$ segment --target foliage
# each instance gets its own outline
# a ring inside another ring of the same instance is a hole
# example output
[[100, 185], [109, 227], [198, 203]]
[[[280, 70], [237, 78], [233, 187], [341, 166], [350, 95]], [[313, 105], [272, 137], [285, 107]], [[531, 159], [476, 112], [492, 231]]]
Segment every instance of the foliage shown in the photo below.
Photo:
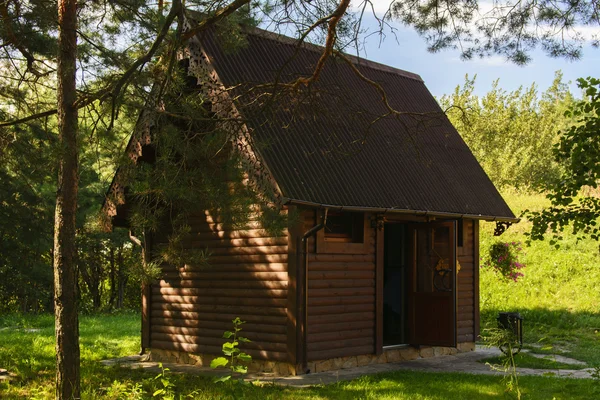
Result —
[[254, 191], [252, 187], [244, 183], [245, 174], [238, 154], [229, 147], [230, 133], [219, 126], [218, 119], [212, 115], [210, 100], [200, 91], [191, 89], [187, 69], [174, 69], [165, 90], [165, 110], [157, 118], [152, 133], [152, 149], [146, 149], [149, 155], [141, 162], [130, 161], [119, 170], [124, 184], [128, 184], [128, 192], [130, 209], [129, 222], [133, 231], [151, 233], [161, 238], [167, 244], [157, 249], [151, 261], [159, 266], [162, 261], [178, 266], [189, 264], [204, 266], [210, 265], [210, 251], [206, 249], [196, 249], [189, 245], [191, 226], [199, 215], [204, 218], [204, 210], [209, 210], [211, 218], [221, 224], [239, 229], [247, 227], [250, 221], [258, 219], [271, 234], [278, 236], [287, 225], [286, 214], [269, 206], [269, 199]]
[[[498, 312], [519, 312], [523, 318], [523, 330], [525, 346], [532, 352], [545, 354], [550, 353], [559, 354], [587, 362], [591, 367], [600, 366], [600, 348], [595, 347], [600, 337], [600, 317], [597, 310], [600, 303], [600, 293], [597, 289], [600, 281], [600, 256], [597, 242], [590, 238], [578, 240], [573, 236], [565, 236], [561, 248], [557, 249], [547, 241], [533, 241], [524, 254], [521, 262], [527, 265], [527, 272], [517, 286], [511, 280], [500, 280], [493, 270], [486, 268], [480, 269], [480, 302], [482, 327], [496, 327]], [[518, 213], [525, 209], [538, 210], [548, 207], [549, 201], [543, 194], [520, 194], [506, 190], [503, 195], [513, 210]], [[532, 225], [531, 221], [525, 220], [510, 227], [502, 236], [502, 240], [508, 242], [523, 242]], [[481, 249], [486, 249], [498, 239], [493, 236], [494, 227], [492, 223], [481, 223]]]
[[483, 263], [483, 266], [493, 269], [498, 274], [505, 279], [508, 279], [517, 282], [518, 278], [524, 276], [520, 269], [525, 268], [525, 264], [519, 262], [519, 253], [522, 252], [521, 242], [504, 242], [498, 241], [490, 245], [486, 259]]
[[[212, 360], [209, 366], [214, 369], [227, 366], [230, 370], [230, 374], [215, 378], [215, 382], [225, 382], [231, 379], [236, 374], [241, 375], [242, 376], [248, 372], [248, 367], [239, 362], [252, 362], [252, 357], [239, 349], [239, 344], [250, 342], [250, 340], [238, 334], [242, 330], [241, 325], [246, 323], [238, 317], [232, 320], [233, 327], [233, 331], [225, 331], [222, 337], [229, 340], [222, 345], [222, 351], [225, 357], [219, 357]], [[238, 381], [244, 382], [241, 377]]]
[[35, 128], [20, 129], [19, 139], [0, 147], [0, 232], [0, 312], [17, 311], [22, 312], [48, 310], [52, 307], [51, 287], [52, 283], [51, 263], [52, 229], [52, 217], [54, 189], [54, 169], [48, 168], [53, 152], [52, 142], [48, 140], [43, 129]]
[[550, 242], [558, 248], [565, 229], [569, 229], [573, 235], [583, 238], [587, 236], [595, 240], [600, 240], [600, 233], [597, 223], [600, 216], [600, 199], [597, 194], [598, 182], [600, 175], [600, 79], [589, 78], [578, 80], [578, 86], [584, 91], [585, 99], [577, 102], [565, 114], [567, 118], [572, 118], [572, 124], [561, 132], [560, 140], [553, 148], [556, 161], [564, 164], [565, 168], [561, 176], [549, 185], [547, 196], [551, 203], [549, 207], [536, 211], [525, 210], [524, 215], [533, 222], [529, 238], [533, 240], [543, 240], [548, 230], [554, 236]]
[[[0, 312], [41, 312], [51, 310], [53, 306], [52, 285], [52, 220], [54, 187], [54, 170], [46, 168], [54, 150], [42, 139], [34, 136], [36, 129], [24, 130], [20, 140], [5, 147], [4, 162], [0, 167], [0, 254]], [[81, 309], [85, 311], [103, 308], [122, 307], [137, 308], [139, 293], [130, 291], [135, 284], [135, 278], [129, 279], [129, 272], [139, 258], [139, 253], [130, 245], [126, 234], [119, 232], [108, 234], [100, 232], [96, 220], [104, 190], [92, 165], [84, 160], [81, 170], [80, 202], [77, 216], [78, 234], [78, 245], [79, 293]]]
[[130, 242], [126, 233], [122, 229], [111, 233], [103, 232], [97, 224], [98, 219], [94, 217], [93, 222], [87, 224], [77, 232], [77, 265], [79, 274], [80, 300], [79, 310], [85, 312], [97, 312], [101, 310], [107, 310], [127, 308], [135, 310], [139, 309], [139, 287], [141, 278], [138, 273], [141, 258], [139, 249]]
[[143, 400], [144, 391], [141, 383], [123, 383], [116, 380], [112, 382], [112, 384], [105, 389], [105, 399], [118, 399], [139, 400]]
[[169, 368], [165, 368], [162, 363], [159, 363], [159, 367], [161, 371], [159, 374], [154, 377], [154, 380], [160, 382], [161, 387], [152, 393], [152, 397], [159, 397], [159, 395], [162, 399], [169, 400], [174, 400], [174, 385], [171, 381], [166, 374], [169, 370]]
[[[53, 306], [52, 243], [57, 173], [56, 160], [63, 150], [58, 144], [56, 118], [49, 116], [12, 127], [0, 127], [0, 199], [0, 312], [25, 311], [41, 312], [51, 310]], [[131, 118], [122, 117], [120, 126], [111, 130], [102, 129], [97, 116], [103, 112], [97, 107], [84, 110], [80, 117], [79, 198], [76, 220], [80, 249], [78, 253], [80, 273], [79, 295], [82, 308], [87, 311], [98, 307], [92, 303], [94, 289], [101, 286], [112, 294], [118, 285], [109, 283], [113, 269], [108, 262], [108, 248], [122, 248], [122, 235], [102, 235], [94, 225], [106, 188], [106, 180], [111, 178], [114, 171], [112, 161], [123, 149], [118, 144], [130, 127]], [[0, 76], [0, 121], [48, 110], [56, 104], [56, 80], [53, 60], [56, 56], [56, 3], [7, 1], [0, 5], [0, 12], [4, 6], [12, 17], [9, 24], [3, 16], [3, 28], [12, 29], [19, 38], [22, 50], [29, 45], [36, 53], [35, 61], [31, 66], [17, 57], [11, 65], [10, 58], [16, 54], [6, 51], [0, 58], [3, 72]], [[139, 296], [124, 284], [126, 277], [122, 277], [119, 292], [113, 301], [108, 294], [102, 299], [103, 307], [122, 306], [135, 307]], [[88, 268], [100, 268], [108, 274], [102, 284], [85, 279]], [[100, 248], [91, 242], [97, 238], [103, 242]], [[129, 262], [128, 252], [125, 248], [123, 257]], [[10, 48], [12, 42], [9, 37], [5, 43]], [[87, 256], [87, 251], [93, 248], [96, 252]], [[104, 258], [104, 265], [97, 263]]]
[[508, 392], [514, 392], [518, 400], [520, 400], [523, 395], [519, 386], [519, 375], [516, 368], [515, 354], [519, 352], [514, 350], [518, 344], [518, 340], [512, 330], [495, 328], [490, 328], [485, 331], [484, 341], [487, 346], [494, 347], [498, 347], [504, 354], [500, 368], [495, 365], [489, 364], [492, 368], [498, 370], [504, 374], [503, 380], [506, 386]]
[[559, 70], [556, 74], [553, 84], [540, 96], [535, 84], [528, 88], [520, 88], [510, 93], [501, 89], [497, 80], [491, 90], [481, 98], [474, 94], [476, 77], [470, 79], [467, 75], [463, 87], [457, 86], [453, 94], [444, 96], [439, 100], [442, 107], [447, 110], [447, 115], [494, 184], [501, 188], [513, 187], [522, 190], [534, 189], [542, 187], [559, 176], [562, 164], [553, 160], [552, 153], [552, 146], [557, 140], [557, 129], [566, 124], [564, 113], [573, 101], [573, 97], [562, 79], [562, 74]]
[[542, 0], [524, 0], [516, 4], [509, 1], [499, 1], [492, 4], [470, 0], [449, 1], [440, 3], [426, 0], [396, 0], [390, 6], [391, 14], [409, 26], [413, 26], [427, 41], [430, 51], [437, 51], [450, 47], [459, 49], [464, 60], [498, 54], [517, 64], [524, 64], [531, 61], [530, 53], [538, 47], [544, 50], [550, 57], [580, 58], [582, 44], [588, 42], [598, 46], [598, 36], [587, 39], [578, 31], [579, 27], [591, 25], [596, 27], [600, 21], [600, 17], [597, 11], [598, 4], [596, 0], [574, 3], [567, 0], [558, 1]]

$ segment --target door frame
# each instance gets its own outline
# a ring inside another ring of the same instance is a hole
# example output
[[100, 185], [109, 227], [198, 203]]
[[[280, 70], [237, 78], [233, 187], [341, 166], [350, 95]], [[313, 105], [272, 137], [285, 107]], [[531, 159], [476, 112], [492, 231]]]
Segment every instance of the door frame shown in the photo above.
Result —
[[[380, 215], [376, 220], [376, 255], [375, 294], [375, 327], [374, 354], [381, 355], [384, 349], [383, 342], [383, 298], [384, 276], [384, 265], [385, 249], [384, 245], [385, 225], [392, 223], [404, 223], [408, 225], [426, 224], [430, 222], [445, 223], [453, 223], [454, 227], [454, 247], [453, 251], [454, 257], [454, 270], [456, 273], [456, 258], [458, 253], [457, 232], [458, 228], [457, 219], [440, 219], [430, 220], [426, 217], [404, 215], [395, 217], [391, 216], [384, 218]], [[453, 347], [457, 346], [457, 316], [458, 280], [455, 272], [452, 280], [454, 280], [453, 313]], [[412, 344], [416, 346], [427, 344]], [[408, 240], [413, 240], [411, 235]]]

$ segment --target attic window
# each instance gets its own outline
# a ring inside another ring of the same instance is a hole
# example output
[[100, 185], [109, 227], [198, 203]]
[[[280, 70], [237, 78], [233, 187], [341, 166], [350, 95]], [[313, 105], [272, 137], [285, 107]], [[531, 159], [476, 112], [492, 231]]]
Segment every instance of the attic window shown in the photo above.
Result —
[[329, 212], [324, 230], [324, 240], [328, 242], [339, 243], [362, 243], [364, 240], [364, 227], [363, 216], [361, 213], [339, 212]]

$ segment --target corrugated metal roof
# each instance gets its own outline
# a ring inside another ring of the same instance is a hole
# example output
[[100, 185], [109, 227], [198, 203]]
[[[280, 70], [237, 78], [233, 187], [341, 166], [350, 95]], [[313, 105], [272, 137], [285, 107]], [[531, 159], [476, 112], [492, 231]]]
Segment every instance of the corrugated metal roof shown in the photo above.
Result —
[[[376, 88], [360, 79], [345, 61], [332, 59], [328, 60], [317, 84], [291, 91], [269, 84], [275, 81], [289, 82], [300, 76], [310, 76], [321, 54], [319, 47], [311, 45], [298, 48], [291, 39], [253, 31], [248, 34], [248, 46], [233, 52], [224, 52], [210, 32], [201, 38], [205, 51], [224, 85], [233, 89], [238, 109], [248, 121], [259, 154], [272, 173], [285, 197], [311, 203], [350, 207], [366, 207], [490, 216], [513, 219], [513, 214], [418, 75], [367, 61], [353, 58], [361, 73], [384, 88], [391, 106], [405, 115], [381, 117], [388, 113]], [[257, 90], [256, 85], [267, 85]]]

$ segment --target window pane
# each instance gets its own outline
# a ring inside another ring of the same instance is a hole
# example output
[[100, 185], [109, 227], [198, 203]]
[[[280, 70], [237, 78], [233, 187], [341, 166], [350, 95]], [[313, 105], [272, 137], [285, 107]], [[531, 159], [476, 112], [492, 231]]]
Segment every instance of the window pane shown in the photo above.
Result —
[[328, 214], [326, 225], [324, 230], [325, 241], [356, 243], [362, 243], [364, 236], [363, 214], [357, 213], [332, 212]]

